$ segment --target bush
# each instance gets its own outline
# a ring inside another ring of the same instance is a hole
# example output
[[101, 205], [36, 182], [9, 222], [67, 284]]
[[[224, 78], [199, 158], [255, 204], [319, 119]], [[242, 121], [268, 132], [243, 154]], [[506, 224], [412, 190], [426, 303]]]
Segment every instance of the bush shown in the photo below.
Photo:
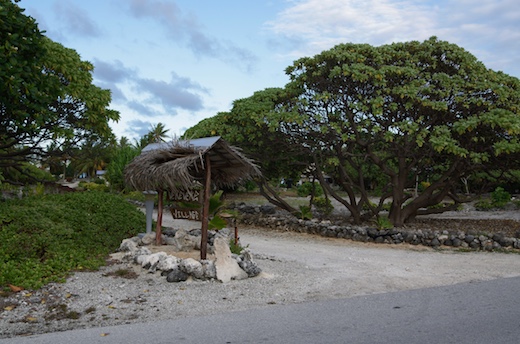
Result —
[[103, 185], [98, 182], [89, 182], [81, 181], [78, 185], [79, 189], [83, 191], [98, 191], [105, 192], [109, 191], [109, 189], [107, 185], [103, 182]]
[[303, 206], [299, 206], [299, 210], [298, 217], [299, 218], [303, 220], [308, 220], [312, 219], [312, 212], [310, 207], [309, 206], [301, 205]]
[[475, 209], [479, 210], [480, 211], [485, 211], [490, 210], [496, 208], [496, 206], [489, 200], [480, 200], [475, 203]]
[[503, 206], [508, 203], [511, 199], [511, 195], [501, 187], [497, 187], [491, 194], [492, 202], [493, 203], [498, 207]]
[[394, 228], [392, 223], [388, 217], [380, 216], [378, 216], [375, 222], [378, 230], [382, 230]]
[[316, 197], [314, 200], [314, 205], [319, 213], [324, 214], [322, 215], [327, 215], [331, 214], [334, 208], [332, 204], [330, 199], [323, 197]]
[[97, 177], [95, 178], [90, 182], [100, 185], [106, 185], [106, 181], [102, 178]]
[[[128, 200], [131, 200], [135, 201], [142, 202], [144, 203], [146, 199], [144, 194], [140, 191], [130, 191], [130, 192], [123, 194], [123, 197]], [[156, 196], [155, 198], [157, 199], [158, 197]]]
[[484, 211], [487, 210], [504, 208], [507, 203], [511, 201], [511, 195], [501, 187], [497, 187], [491, 194], [491, 200], [487, 199], [481, 200], [475, 203], [475, 209]]
[[117, 249], [122, 239], [134, 236], [146, 226], [145, 215], [121, 197], [110, 194], [93, 191], [62, 194], [52, 194], [15, 200], [0, 202], [0, 288], [11, 284], [29, 289], [34, 289], [51, 282], [62, 281], [72, 270], [97, 269], [105, 263], [106, 256]]
[[323, 195], [323, 190], [320, 184], [318, 183], [305, 182], [298, 186], [297, 193], [299, 197], [306, 197], [312, 194], [313, 192], [313, 185], [314, 187], [314, 196], [318, 197]]

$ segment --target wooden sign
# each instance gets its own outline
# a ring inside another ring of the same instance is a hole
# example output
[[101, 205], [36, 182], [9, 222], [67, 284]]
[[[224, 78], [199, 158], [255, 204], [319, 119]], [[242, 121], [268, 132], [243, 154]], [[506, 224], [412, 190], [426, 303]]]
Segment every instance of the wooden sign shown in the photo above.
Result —
[[191, 189], [187, 190], [179, 190], [174, 192], [170, 192], [170, 199], [173, 203], [170, 209], [173, 219], [183, 219], [197, 221], [201, 221], [202, 218], [201, 213], [201, 200], [202, 194], [201, 190], [195, 189]]

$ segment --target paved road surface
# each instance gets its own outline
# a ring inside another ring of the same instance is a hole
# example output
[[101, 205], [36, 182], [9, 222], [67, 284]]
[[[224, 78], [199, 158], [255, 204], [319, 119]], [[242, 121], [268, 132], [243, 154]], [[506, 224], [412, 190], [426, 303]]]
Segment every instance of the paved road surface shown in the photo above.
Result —
[[59, 344], [125, 343], [129, 344], [146, 343], [160, 344], [165, 343], [287, 343], [406, 343], [413, 344], [444, 343], [469, 343], [473, 344], [506, 343], [520, 343], [520, 277], [479, 282], [467, 283], [449, 286], [356, 297], [345, 299], [281, 306], [275, 305], [271, 308], [144, 324], [138, 324], [80, 330], [0, 340], [1, 344], [19, 344], [23, 343], [38, 344], [50, 343]]

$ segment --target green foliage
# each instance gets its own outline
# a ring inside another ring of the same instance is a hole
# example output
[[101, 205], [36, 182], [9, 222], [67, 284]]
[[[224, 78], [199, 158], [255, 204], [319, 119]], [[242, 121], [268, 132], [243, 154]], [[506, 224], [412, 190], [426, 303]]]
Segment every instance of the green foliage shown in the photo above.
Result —
[[257, 187], [256, 183], [252, 180], [249, 180], [244, 183], [244, 189], [248, 192], [254, 191]]
[[370, 201], [367, 202], [363, 203], [362, 208], [364, 211], [368, 211], [372, 208], [376, 208], [377, 206], [378, 205]]
[[324, 215], [330, 215], [334, 209], [334, 207], [330, 199], [325, 197], [316, 197], [313, 203], [316, 208], [318, 212]]
[[475, 209], [484, 211], [488, 210], [504, 208], [505, 205], [511, 201], [511, 195], [505, 189], [501, 187], [497, 187], [491, 194], [491, 199], [482, 199], [475, 203]]
[[390, 211], [391, 207], [392, 204], [389, 202], [387, 202], [383, 204], [382, 209], [384, 211]]
[[119, 196], [92, 191], [49, 195], [0, 202], [0, 287], [5, 287], [8, 283], [30, 289], [36, 288], [53, 281], [62, 281], [72, 270], [96, 269], [105, 263], [106, 256], [118, 247], [122, 239], [136, 235], [139, 231], [145, 228], [145, 215]]
[[491, 200], [487, 199], [483, 199], [481, 200], [480, 200], [475, 203], [475, 207], [477, 210], [484, 211], [495, 209], [496, 209], [496, 206]]
[[81, 142], [93, 137], [108, 138], [112, 136], [109, 120], [119, 120], [119, 114], [115, 111], [107, 109], [111, 99], [110, 91], [101, 89], [92, 83], [93, 64], [81, 60], [77, 52], [47, 38], [40, 32], [34, 19], [23, 14], [22, 10], [11, 0], [0, 0], [0, 60], [4, 63], [0, 64], [0, 148], [0, 174], [6, 175], [6, 168], [19, 168], [23, 163], [46, 157], [55, 153], [42, 150], [42, 145], [52, 142], [69, 147], [77, 146]]
[[109, 182], [112, 189], [114, 190], [121, 191], [125, 189], [124, 174], [124, 170], [127, 164], [131, 162], [134, 158], [140, 154], [140, 150], [134, 147], [127, 145], [119, 146], [114, 150], [111, 156], [110, 162], [107, 167], [105, 177]]
[[497, 187], [491, 194], [492, 202], [497, 205], [504, 205], [508, 203], [511, 199], [511, 194], [506, 191], [501, 187]]
[[91, 191], [97, 191], [104, 192], [108, 192], [109, 190], [108, 186], [104, 183], [102, 184], [94, 182], [87, 182], [83, 181], [78, 184], [78, 185], [82, 190]]
[[280, 88], [268, 88], [264, 90], [255, 92], [252, 96], [234, 101], [233, 106], [230, 112], [220, 112], [216, 116], [204, 120], [186, 131], [183, 137], [187, 139], [219, 135], [232, 145], [240, 147], [247, 156], [255, 161], [261, 167], [263, 175], [267, 180], [273, 180], [283, 177], [291, 177], [295, 180], [307, 166], [309, 157], [304, 151], [301, 146], [292, 144], [290, 136], [280, 131], [276, 130], [278, 113], [275, 111], [281, 102], [289, 96], [287, 90]]
[[[400, 206], [409, 198], [405, 191], [414, 184], [417, 176], [431, 181], [431, 186], [423, 191], [429, 194], [415, 199], [403, 207], [393, 207], [389, 217], [397, 225], [403, 225], [406, 219], [414, 217], [419, 209], [441, 202], [444, 196], [459, 186], [461, 177], [467, 176], [468, 171], [487, 173], [492, 170], [505, 172], [520, 169], [520, 79], [487, 68], [471, 54], [455, 45], [433, 37], [423, 42], [412, 41], [374, 47], [366, 44], [342, 44], [312, 57], [300, 58], [285, 70], [292, 81], [285, 87], [295, 95], [279, 105], [278, 130], [291, 136], [293, 142], [307, 148], [323, 165], [322, 170], [331, 173], [353, 200], [355, 193], [366, 192], [372, 179], [381, 180], [381, 197], [389, 197]], [[348, 208], [354, 216], [359, 208], [355, 204]], [[371, 166], [378, 171], [366, 171], [365, 165]]]
[[233, 238], [231, 238], [229, 242], [229, 245], [231, 253], [235, 254], [240, 255], [243, 250], [248, 247], [250, 246], [248, 245], [245, 246], [245, 247], [240, 244], [240, 241], [239, 241], [235, 243], [235, 239]]
[[309, 220], [313, 218], [312, 212], [310, 206], [302, 205], [300, 205], [299, 208], [299, 212], [298, 217], [303, 220]]
[[428, 188], [431, 184], [430, 182], [423, 181], [419, 183], [418, 187], [418, 191], [421, 192], [422, 192]]
[[0, 173], [2, 173], [5, 178], [12, 182], [19, 184], [29, 184], [34, 185], [38, 183], [54, 181], [56, 179], [50, 173], [43, 169], [36, 166], [32, 163], [26, 162], [14, 167], [5, 167], [2, 172], [0, 167]]
[[297, 189], [297, 193], [299, 197], [305, 197], [311, 195], [315, 195], [313, 196], [318, 197], [323, 195], [323, 190], [320, 184], [319, 183], [305, 182], [304, 181]]
[[225, 220], [218, 215], [214, 215], [208, 223], [208, 228], [209, 230], [216, 229], [214, 230], [219, 230], [226, 227], [228, 225], [227, 224], [226, 220]]
[[123, 194], [123, 196], [125, 199], [142, 202], [144, 203], [146, 199], [144, 194], [142, 192], [138, 191], [130, 191], [130, 192]]
[[99, 185], [106, 185], [106, 181], [102, 178], [97, 177], [97, 178], [92, 179], [91, 182]]
[[380, 230], [390, 229], [394, 227], [392, 223], [388, 217], [382, 216], [377, 216], [376, 219], [376, 225], [379, 231]]
[[43, 196], [45, 193], [45, 186], [41, 183], [39, 183], [35, 186], [34, 191], [34, 195], [37, 196]]

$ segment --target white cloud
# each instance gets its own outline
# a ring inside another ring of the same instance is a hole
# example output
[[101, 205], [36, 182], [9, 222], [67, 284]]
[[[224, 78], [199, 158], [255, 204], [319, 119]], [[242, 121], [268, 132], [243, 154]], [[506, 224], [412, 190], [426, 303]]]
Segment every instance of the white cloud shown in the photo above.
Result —
[[357, 43], [370, 43], [376, 45], [388, 43], [397, 40], [425, 39], [429, 36], [428, 32], [433, 25], [433, 18], [435, 14], [412, 1], [393, 2], [386, 0], [380, 1], [376, 0], [362, 1], [351, 0], [338, 2], [334, 0], [309, 0], [305, 1], [299, 1], [293, 6], [280, 13], [275, 20], [267, 24], [275, 34], [305, 42], [305, 47], [300, 47], [300, 51], [308, 50], [310, 54], [314, 54], [340, 43], [352, 42]]
[[[520, 45], [516, 42], [520, 41], [520, 8], [516, 0], [482, 0], [475, 4], [474, 0], [432, 1], [408, 0], [403, 1], [385, 0], [301, 0], [290, 2], [290, 6], [278, 14], [276, 19], [267, 23], [267, 28], [278, 36], [278, 51], [295, 58], [312, 55], [331, 48], [336, 44], [350, 42], [377, 45], [400, 41], [417, 40], [421, 41], [433, 36], [452, 42], [472, 52], [490, 68], [508, 71], [512, 75], [520, 76]], [[285, 40], [286, 45], [281, 44], [280, 38]]]

